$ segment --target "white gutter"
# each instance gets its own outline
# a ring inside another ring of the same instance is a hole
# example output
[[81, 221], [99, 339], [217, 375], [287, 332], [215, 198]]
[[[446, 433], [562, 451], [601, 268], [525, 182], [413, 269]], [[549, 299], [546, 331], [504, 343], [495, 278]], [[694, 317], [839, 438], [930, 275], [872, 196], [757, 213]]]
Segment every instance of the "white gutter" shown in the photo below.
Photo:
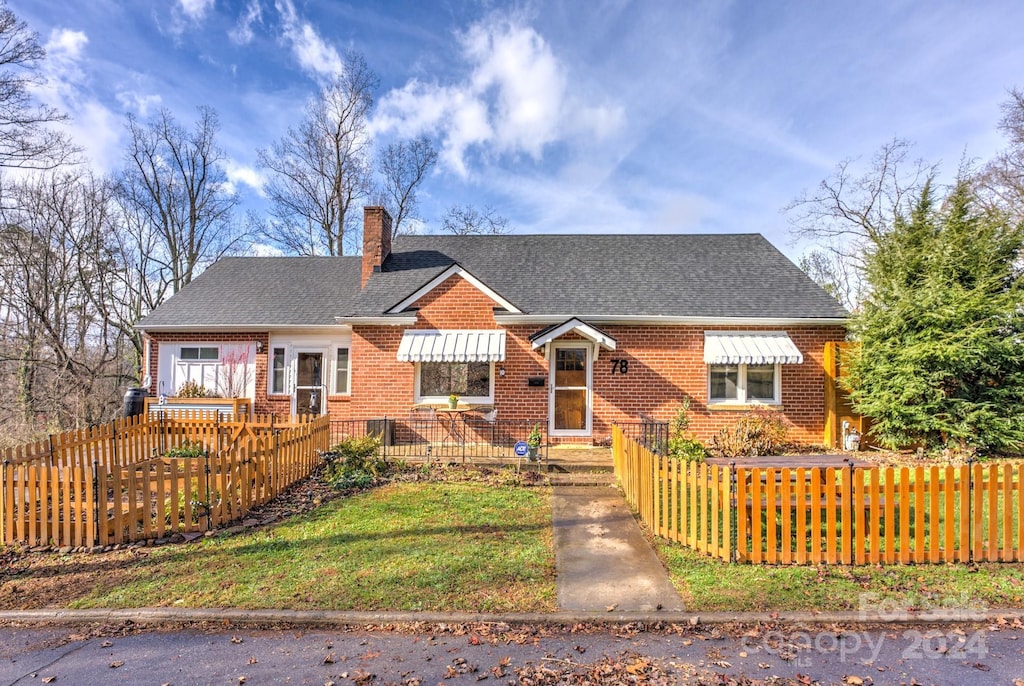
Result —
[[217, 325], [161, 325], [148, 327], [135, 325], [134, 329], [145, 332], [176, 332], [180, 331], [189, 332], [260, 332], [280, 330], [285, 331], [301, 329], [302, 330], [315, 330], [336, 331], [343, 322], [339, 322], [335, 324], [324, 325], [292, 324], [285, 325], [279, 324], [256, 324], [221, 326]]
[[726, 325], [765, 326], [826, 326], [847, 325], [849, 318], [770, 318], [748, 317], [707, 317], [632, 315], [552, 315], [506, 314], [495, 312], [494, 317], [496, 323], [505, 325], [516, 324], [528, 324], [545, 325], [558, 324], [574, 318], [595, 325], [687, 325], [710, 326]]
[[334, 317], [339, 324], [354, 325], [372, 325], [409, 326], [417, 324], [417, 319], [415, 315], [409, 316], [364, 316]]

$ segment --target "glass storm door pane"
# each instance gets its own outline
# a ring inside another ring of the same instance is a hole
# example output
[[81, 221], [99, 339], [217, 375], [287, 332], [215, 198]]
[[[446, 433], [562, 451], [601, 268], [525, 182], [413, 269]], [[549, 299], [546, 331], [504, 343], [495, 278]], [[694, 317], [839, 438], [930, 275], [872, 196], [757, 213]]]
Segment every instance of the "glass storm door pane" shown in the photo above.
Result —
[[587, 348], [559, 348], [555, 349], [553, 394], [554, 402], [553, 429], [559, 431], [583, 431], [587, 430], [588, 400], [587, 371]]
[[300, 414], [322, 414], [325, 409], [325, 396], [323, 384], [323, 354], [319, 352], [298, 352], [296, 359], [295, 413]]

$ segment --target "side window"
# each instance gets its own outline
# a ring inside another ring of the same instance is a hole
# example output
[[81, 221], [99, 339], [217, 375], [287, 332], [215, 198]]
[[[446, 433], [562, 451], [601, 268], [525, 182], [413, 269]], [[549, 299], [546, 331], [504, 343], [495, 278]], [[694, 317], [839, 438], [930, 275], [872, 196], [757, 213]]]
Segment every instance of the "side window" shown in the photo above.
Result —
[[350, 357], [348, 348], [338, 348], [336, 356], [335, 379], [335, 387], [334, 392], [337, 394], [346, 394], [350, 392]]
[[271, 364], [271, 381], [270, 394], [282, 394], [286, 393], [285, 385], [286, 363], [286, 352], [284, 347], [276, 347], [272, 349]]

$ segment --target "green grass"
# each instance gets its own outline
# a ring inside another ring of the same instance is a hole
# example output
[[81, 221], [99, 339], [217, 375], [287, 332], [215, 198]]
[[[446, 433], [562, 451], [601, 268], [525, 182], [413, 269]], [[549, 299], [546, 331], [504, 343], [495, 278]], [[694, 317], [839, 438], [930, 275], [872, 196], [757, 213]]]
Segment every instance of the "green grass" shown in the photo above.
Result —
[[1024, 564], [941, 565], [875, 566], [775, 566], [727, 563], [711, 559], [694, 551], [658, 538], [655, 545], [667, 565], [672, 580], [690, 611], [878, 610], [880, 604], [889, 603], [900, 607], [937, 608], [1019, 607], [1024, 605]]
[[155, 548], [147, 559], [108, 579], [100, 578], [94, 592], [71, 603], [71, 607], [131, 607], [154, 606], [385, 610], [541, 611], [554, 610], [555, 590], [549, 495], [545, 490], [495, 487], [469, 483], [396, 484], [349, 498], [335, 500], [309, 514], [270, 528], [230, 537], [214, 537], [195, 545]]

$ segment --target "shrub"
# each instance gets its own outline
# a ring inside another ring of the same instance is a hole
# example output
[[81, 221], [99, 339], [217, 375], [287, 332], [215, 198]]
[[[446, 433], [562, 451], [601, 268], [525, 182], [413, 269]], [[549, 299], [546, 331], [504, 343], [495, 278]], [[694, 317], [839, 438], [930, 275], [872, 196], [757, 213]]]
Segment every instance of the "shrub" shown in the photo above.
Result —
[[164, 457], [171, 458], [192, 458], [205, 456], [206, 451], [205, 446], [202, 442], [185, 440], [177, 446], [167, 449], [164, 453]]
[[675, 459], [698, 462], [703, 461], [707, 454], [707, 450], [700, 440], [685, 435], [690, 423], [689, 416], [690, 399], [685, 397], [670, 423], [668, 445], [668, 455]]
[[713, 455], [730, 458], [743, 456], [772, 455], [779, 454], [784, 447], [787, 430], [786, 425], [778, 415], [769, 411], [759, 410], [744, 415], [731, 427], [722, 429], [712, 440], [711, 451]]
[[205, 398], [210, 397], [210, 393], [204, 386], [193, 380], [191, 380], [184, 383], [176, 392], [176, 397], [185, 398]]
[[386, 462], [377, 456], [381, 443], [381, 437], [373, 434], [367, 436], [348, 438], [332, 447], [331, 452], [338, 454], [337, 460], [329, 465], [325, 479], [330, 485], [340, 490], [347, 490], [370, 487], [378, 477], [384, 474], [386, 469]]

